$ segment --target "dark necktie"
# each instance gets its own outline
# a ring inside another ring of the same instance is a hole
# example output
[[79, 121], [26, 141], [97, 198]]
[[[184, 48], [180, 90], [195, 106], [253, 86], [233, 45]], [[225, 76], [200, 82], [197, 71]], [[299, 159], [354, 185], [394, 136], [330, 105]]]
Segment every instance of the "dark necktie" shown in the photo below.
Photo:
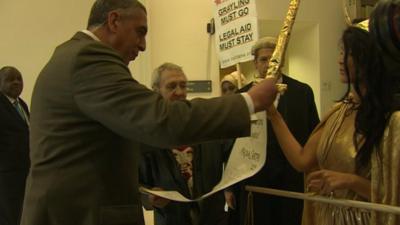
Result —
[[25, 114], [21, 106], [18, 101], [14, 101], [13, 105], [16, 109], [18, 113], [25, 122], [26, 122], [26, 119]]

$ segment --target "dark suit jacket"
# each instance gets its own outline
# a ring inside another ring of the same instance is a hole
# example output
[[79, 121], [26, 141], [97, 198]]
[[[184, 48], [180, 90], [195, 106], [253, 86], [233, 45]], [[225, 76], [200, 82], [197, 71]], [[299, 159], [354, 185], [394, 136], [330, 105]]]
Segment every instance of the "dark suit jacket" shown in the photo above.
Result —
[[140, 142], [161, 147], [169, 147], [214, 138], [225, 138], [236, 136], [248, 135], [250, 130], [249, 113], [243, 98], [238, 95], [226, 98], [216, 98], [207, 100], [199, 99], [188, 101], [167, 102], [160, 96], [134, 80], [119, 54], [114, 50], [100, 42], [95, 41], [82, 32], [78, 32], [73, 38], [57, 47], [53, 55], [38, 77], [33, 93], [31, 111], [31, 157], [32, 165], [28, 180], [21, 225], [70, 224], [142, 224], [142, 212], [138, 190], [138, 148]]
[[[18, 113], [7, 97], [0, 92], [0, 224], [9, 225], [19, 225], [19, 221], [20, 217], [25, 186], [26, 177], [30, 166], [29, 157], [29, 128], [27, 124]], [[29, 116], [28, 108], [25, 102], [19, 98], [20, 104], [28, 116]]]
[[[281, 114], [291, 132], [300, 144], [304, 145], [316, 125], [318, 124], [319, 120], [312, 90], [307, 84], [298, 81], [283, 74], [281, 82], [288, 85], [288, 90], [280, 97], [277, 109]], [[299, 192], [304, 192], [303, 173], [297, 172], [286, 159], [273, 132], [272, 125], [268, 121], [267, 152], [267, 158], [264, 167], [255, 175], [242, 182], [242, 189], [247, 185], [266, 187]], [[254, 194], [254, 214], [255, 224], [280, 225], [280, 224], [291, 225], [297, 225], [301, 224], [302, 202], [303, 201], [259, 194]], [[241, 198], [242, 216], [244, 215], [243, 211], [246, 206], [247, 193], [243, 191]]]
[[[148, 146], [142, 146], [142, 150], [139, 173], [139, 182], [143, 185], [149, 187], [159, 187], [165, 190], [174, 190], [179, 192], [189, 198], [196, 198], [210, 191], [221, 180], [223, 165], [232, 145], [232, 142], [215, 141], [215, 142], [204, 143], [193, 146], [193, 197], [191, 197], [186, 181], [182, 175], [178, 164], [171, 150], [162, 150]], [[155, 225], [213, 225], [217, 225], [225, 219], [226, 215], [224, 211], [225, 198], [223, 192], [219, 192], [199, 202], [189, 203], [176, 202], [172, 201], [164, 208], [154, 208]], [[196, 213], [196, 218], [193, 224], [190, 215], [190, 210]], [[143, 195], [145, 199], [148, 195]], [[151, 207], [144, 207], [152, 209]]]

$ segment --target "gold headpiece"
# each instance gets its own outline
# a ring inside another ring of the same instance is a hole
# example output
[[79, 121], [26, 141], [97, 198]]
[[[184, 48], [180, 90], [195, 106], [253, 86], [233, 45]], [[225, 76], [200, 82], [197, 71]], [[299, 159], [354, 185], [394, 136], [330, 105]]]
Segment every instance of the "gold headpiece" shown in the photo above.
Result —
[[369, 19], [368, 19], [366, 20], [365, 20], [361, 22], [354, 25], [354, 26], [364, 30], [368, 32], [369, 32]]
[[235, 71], [231, 73], [224, 76], [220, 83], [222, 84], [223, 83], [226, 81], [232, 83], [235, 87], [240, 88], [247, 83], [246, 79], [244, 75], [239, 73], [238, 71]]
[[364, 30], [368, 32], [369, 32], [369, 19], [363, 21], [356, 24], [353, 24], [349, 14], [349, 9], [347, 5], [345, 0], [342, 1], [343, 7], [343, 8], [346, 24], [349, 26], [354, 26]]

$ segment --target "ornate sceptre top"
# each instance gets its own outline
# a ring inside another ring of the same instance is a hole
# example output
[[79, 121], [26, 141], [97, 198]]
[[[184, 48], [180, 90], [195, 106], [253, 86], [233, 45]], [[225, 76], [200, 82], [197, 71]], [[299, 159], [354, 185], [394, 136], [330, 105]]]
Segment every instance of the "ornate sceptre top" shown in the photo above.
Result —
[[[267, 73], [265, 79], [274, 79], [278, 80], [281, 75], [280, 70], [282, 66], [281, 64], [283, 61], [290, 37], [293, 25], [295, 21], [300, 2], [300, 0], [291, 0], [289, 5], [289, 9], [286, 16], [283, 26], [278, 37], [277, 44], [275, 49], [269, 62]], [[286, 84], [277, 84], [278, 92], [283, 93], [287, 88]]]

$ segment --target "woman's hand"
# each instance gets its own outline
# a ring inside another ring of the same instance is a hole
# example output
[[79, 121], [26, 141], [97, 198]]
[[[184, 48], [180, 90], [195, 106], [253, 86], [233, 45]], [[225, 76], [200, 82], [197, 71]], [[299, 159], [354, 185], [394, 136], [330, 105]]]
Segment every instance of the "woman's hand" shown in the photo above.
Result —
[[331, 193], [336, 190], [351, 189], [350, 184], [354, 182], [354, 175], [349, 173], [344, 173], [328, 170], [321, 170], [310, 173], [306, 181], [307, 187], [309, 191], [317, 192], [322, 195], [332, 194]]
[[371, 196], [371, 184], [370, 180], [355, 174], [338, 172], [329, 170], [321, 170], [310, 173], [306, 181], [307, 187], [310, 191], [314, 191], [323, 194], [327, 194], [332, 195], [335, 190], [349, 189], [368, 200], [370, 200]]

